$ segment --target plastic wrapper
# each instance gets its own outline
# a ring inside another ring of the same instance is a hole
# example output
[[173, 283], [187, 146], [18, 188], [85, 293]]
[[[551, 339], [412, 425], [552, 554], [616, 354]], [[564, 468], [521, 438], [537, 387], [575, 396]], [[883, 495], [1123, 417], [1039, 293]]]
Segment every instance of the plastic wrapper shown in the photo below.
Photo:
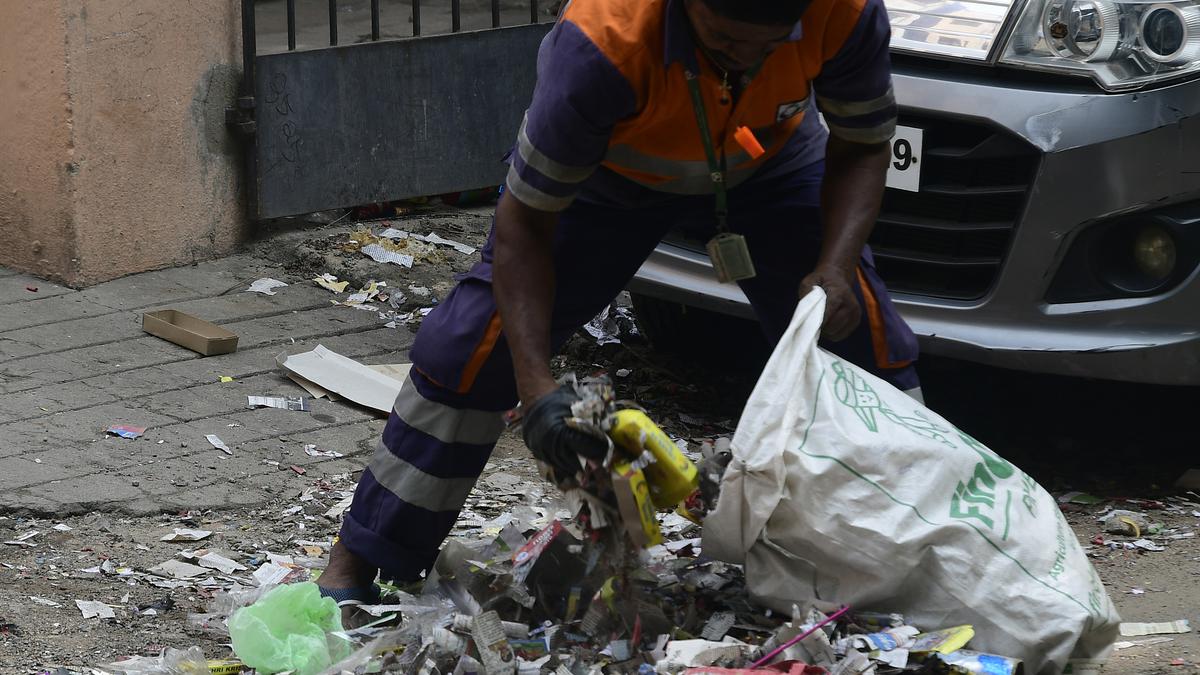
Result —
[[184, 650], [168, 648], [157, 657], [138, 656], [118, 662], [102, 666], [103, 671], [125, 675], [210, 675], [210, 669], [203, 651], [197, 645]]
[[276, 587], [252, 605], [237, 610], [228, 621], [231, 640], [235, 652], [247, 666], [257, 669], [261, 674], [292, 670], [299, 675], [314, 675], [350, 654], [352, 645], [342, 637], [329, 634], [342, 632], [339, 608], [334, 600], [321, 597], [317, 585], [311, 582]]
[[938, 658], [949, 665], [953, 673], [964, 675], [1023, 675], [1023, 665], [1020, 660], [968, 650], [960, 650], [945, 654], [937, 654]]

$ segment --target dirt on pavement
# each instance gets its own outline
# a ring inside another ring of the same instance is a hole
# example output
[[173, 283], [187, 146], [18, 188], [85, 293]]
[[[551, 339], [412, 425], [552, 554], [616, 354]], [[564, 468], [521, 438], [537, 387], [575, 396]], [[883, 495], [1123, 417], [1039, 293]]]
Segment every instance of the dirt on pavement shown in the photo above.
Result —
[[[129, 517], [100, 513], [59, 518], [47, 513], [35, 518], [0, 513], [0, 542], [17, 541], [30, 532], [39, 533], [14, 544], [0, 544], [0, 673], [78, 672], [131, 655], [154, 655], [166, 647], [200, 646], [210, 659], [229, 656], [227, 637], [196, 627], [188, 615], [205, 613], [216, 595], [236, 580], [252, 586], [248, 574], [274, 559], [314, 571], [323, 568], [340, 519], [326, 514], [354, 490], [357, 472], [311, 480], [280, 468], [280, 489], [253, 508]], [[1109, 501], [1093, 506], [1063, 505], [1069, 520], [1125, 621], [1200, 621], [1200, 537], [1187, 535], [1200, 528], [1200, 496], [1144, 483], [1113, 486], [1110, 473], [1104, 481], [1081, 481], [1071, 487], [1096, 490]], [[622, 334], [622, 342], [599, 346], [591, 336], [581, 332], [555, 360], [556, 370], [612, 376], [621, 396], [639, 401], [672, 436], [693, 442], [731, 434], [756, 372], [744, 362], [697, 362], [654, 351], [640, 335]], [[330, 272], [357, 288], [374, 279], [406, 292], [405, 311], [432, 305], [453, 287], [453, 274], [464, 272], [477, 256], [452, 255], [408, 269], [377, 263], [359, 253], [347, 253], [343, 247], [357, 224], [341, 223], [289, 232], [259, 244], [259, 253], [286, 268], [299, 281]], [[517, 434], [505, 434], [472, 497], [460, 531], [519, 505], [544, 506], [554, 499], [555, 490], [540, 480]], [[1164, 636], [1171, 641], [1148, 646], [1134, 646], [1115, 652], [1105, 673], [1200, 673], [1200, 638], [1194, 633]], [[190, 551], [197, 555], [215, 551], [248, 569], [217, 578], [213, 587], [160, 588], [146, 570]], [[422, 235], [431, 232], [481, 248], [490, 215], [483, 210], [420, 212], [394, 225]], [[1143, 511], [1164, 529], [1152, 539], [1166, 546], [1162, 552], [1125, 549], [1121, 538], [1102, 532], [1096, 516], [1107, 506]], [[1031, 473], [1049, 488], [1062, 492], [1061, 476], [1074, 470], [1044, 459]], [[111, 607], [115, 618], [84, 618], [75, 601], [99, 601]], [[197, 542], [161, 541], [177, 527], [212, 531], [211, 535]], [[1099, 535], [1118, 544], [1116, 548], [1091, 543]], [[411, 291], [410, 287], [429, 288], [428, 297]], [[970, 432], [971, 421], [955, 419]]]

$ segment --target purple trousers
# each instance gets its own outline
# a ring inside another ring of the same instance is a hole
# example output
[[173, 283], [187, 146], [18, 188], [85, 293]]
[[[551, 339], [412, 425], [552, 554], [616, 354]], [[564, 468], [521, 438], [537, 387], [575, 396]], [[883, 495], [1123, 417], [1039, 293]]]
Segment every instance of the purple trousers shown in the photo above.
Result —
[[[459, 280], [457, 287], [424, 319], [411, 353], [413, 369], [394, 406], [371, 464], [363, 473], [340, 534], [345, 547], [378, 567], [384, 579], [413, 581], [430, 568], [503, 429], [502, 415], [518, 402], [509, 350], [492, 293], [493, 248], [490, 237], [479, 263]], [[712, 197], [681, 198], [667, 207], [630, 210], [577, 201], [561, 215], [555, 241], [556, 292], [551, 337], [556, 349], [615, 298], [671, 227], [713, 222]], [[730, 228], [746, 237], [758, 276], [740, 283], [770, 340], [776, 343], [789, 323], [798, 299], [799, 283], [816, 264], [821, 239], [819, 193], [823, 168], [820, 162], [794, 174], [751, 182], [730, 191]], [[913, 363], [917, 356], [916, 338], [895, 310], [866, 248], [860, 260], [855, 291], [865, 314], [857, 330], [846, 340], [821, 345], [905, 390], [919, 386]]]

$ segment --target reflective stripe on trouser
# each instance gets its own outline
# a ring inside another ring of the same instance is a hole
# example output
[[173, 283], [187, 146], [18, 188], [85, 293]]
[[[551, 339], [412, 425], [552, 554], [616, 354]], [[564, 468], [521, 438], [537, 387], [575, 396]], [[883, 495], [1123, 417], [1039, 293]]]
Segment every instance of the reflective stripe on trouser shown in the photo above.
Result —
[[[492, 294], [492, 244], [489, 239], [479, 262], [423, 321], [411, 353], [414, 368], [389, 419], [376, 457], [364, 473], [342, 529], [343, 545], [382, 570], [385, 579], [412, 580], [429, 568], [500, 434], [499, 417], [518, 402], [510, 357]], [[670, 227], [684, 223], [712, 227], [712, 197], [682, 198], [666, 206], [635, 211], [600, 206], [578, 199], [562, 214], [555, 232], [555, 301], [552, 317], [552, 343], [556, 350], [584, 323], [597, 314], [625, 285]], [[799, 280], [814, 267], [820, 250], [820, 214], [817, 206], [822, 167], [817, 163], [802, 171], [755, 180], [730, 192], [730, 227], [746, 236], [759, 276], [741, 283], [771, 341], [777, 340], [789, 322], [796, 305]], [[855, 286], [865, 317], [849, 339], [821, 345], [905, 390], [919, 386], [911, 361], [916, 358], [916, 339], [894, 309], [866, 251], [861, 259], [861, 283]]]
[[438, 547], [452, 527], [461, 508], [503, 430], [502, 405], [496, 410], [455, 408], [426, 396], [438, 388], [414, 369], [401, 390], [369, 467], [364, 471], [342, 529], [342, 539], [349, 549], [379, 566], [387, 578], [403, 580], [417, 579], [436, 555]]

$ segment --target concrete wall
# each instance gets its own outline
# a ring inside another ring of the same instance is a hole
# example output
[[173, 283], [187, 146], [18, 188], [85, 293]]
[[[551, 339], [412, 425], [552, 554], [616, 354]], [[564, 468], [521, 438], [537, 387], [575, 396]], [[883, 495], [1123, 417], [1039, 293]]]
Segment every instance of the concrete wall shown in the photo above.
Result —
[[240, 154], [224, 126], [224, 108], [233, 101], [240, 70], [240, 14], [237, 0], [191, 0], [182, 3], [157, 0], [8, 0], [0, 10], [0, 100], [10, 103], [15, 92], [21, 106], [0, 113], [0, 263], [81, 285], [149, 269], [193, 262], [230, 252], [246, 234], [245, 209], [241, 201]]
[[66, 278], [72, 267], [75, 248], [70, 193], [72, 152], [71, 103], [67, 95], [66, 51], [62, 8], [59, 2], [6, 1], [0, 10], [0, 262], [47, 276]]

